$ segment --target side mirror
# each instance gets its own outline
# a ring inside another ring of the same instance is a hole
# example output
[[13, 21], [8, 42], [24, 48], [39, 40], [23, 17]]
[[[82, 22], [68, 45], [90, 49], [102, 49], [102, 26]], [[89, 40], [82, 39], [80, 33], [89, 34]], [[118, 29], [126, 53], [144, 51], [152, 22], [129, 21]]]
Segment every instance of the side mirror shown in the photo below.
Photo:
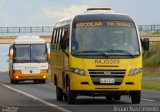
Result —
[[8, 55], [9, 56], [9, 60], [13, 60], [13, 49], [11, 49]]
[[144, 51], [148, 51], [149, 49], [149, 38], [145, 38], [140, 42], [142, 42], [142, 46]]

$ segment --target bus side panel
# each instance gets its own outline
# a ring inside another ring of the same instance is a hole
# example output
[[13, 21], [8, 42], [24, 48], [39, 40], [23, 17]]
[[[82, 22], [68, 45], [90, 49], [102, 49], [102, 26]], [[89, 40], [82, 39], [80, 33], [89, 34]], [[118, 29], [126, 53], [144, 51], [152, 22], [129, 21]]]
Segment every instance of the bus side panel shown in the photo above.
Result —
[[54, 76], [54, 68], [53, 63], [54, 65], [53, 61], [54, 63], [53, 56], [54, 56], [52, 50], [50, 53], [50, 58], [51, 56], [50, 61], [50, 69], [51, 73], [50, 80], [51, 83], [55, 84], [54, 79], [55, 81]]
[[[51, 55], [51, 75], [52, 73], [51, 78], [51, 82], [56, 83], [54, 81], [56, 80], [58, 85], [58, 87], [62, 88], [63, 86], [62, 76], [63, 66], [63, 53], [61, 52], [52, 52]], [[56, 79], [55, 78], [56, 76]]]

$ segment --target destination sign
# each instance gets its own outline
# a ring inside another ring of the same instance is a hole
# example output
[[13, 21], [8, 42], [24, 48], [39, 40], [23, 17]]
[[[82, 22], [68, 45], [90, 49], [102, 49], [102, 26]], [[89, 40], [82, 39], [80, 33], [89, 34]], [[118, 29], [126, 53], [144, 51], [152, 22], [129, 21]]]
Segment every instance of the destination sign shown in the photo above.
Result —
[[107, 26], [110, 26], [115, 27], [113, 26], [122, 27], [131, 27], [131, 23], [129, 22], [107, 22]]
[[80, 22], [82, 23], [77, 23], [76, 25], [77, 29], [79, 27], [97, 27], [102, 26], [102, 22]]
[[100, 27], [104, 26], [113, 27], [129, 27], [133, 26], [133, 23], [132, 22], [118, 21], [95, 21], [97, 22], [93, 21], [89, 21], [91, 22], [80, 22], [76, 23], [76, 27], [75, 25], [76, 28], [85, 27]]

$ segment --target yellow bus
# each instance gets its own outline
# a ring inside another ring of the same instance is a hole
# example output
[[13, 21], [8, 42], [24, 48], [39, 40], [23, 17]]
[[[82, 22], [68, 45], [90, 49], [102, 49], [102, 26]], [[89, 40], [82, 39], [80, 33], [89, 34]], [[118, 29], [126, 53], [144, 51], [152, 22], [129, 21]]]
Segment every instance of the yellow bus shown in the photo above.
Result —
[[114, 13], [110, 8], [90, 8], [84, 13], [80, 14], [70, 17], [65, 18], [56, 23], [54, 27], [51, 42], [51, 81], [56, 87], [56, 96], [58, 101], [64, 100], [71, 104], [75, 103], [77, 96], [85, 95], [86, 96], [105, 96], [106, 100], [120, 100], [122, 95], [126, 95], [131, 96], [132, 103], [136, 104], [140, 103], [141, 95], [142, 64], [142, 46], [145, 50], [149, 50], [149, 42], [147, 39], [141, 40], [138, 33], [137, 28], [135, 23], [131, 17], [127, 15]]
[[11, 84], [14, 84], [20, 82], [18, 81], [33, 80], [34, 82], [35, 83], [45, 83], [48, 78], [48, 72], [49, 66], [48, 68], [49, 57], [50, 53], [49, 44], [46, 43], [45, 40], [42, 39], [38, 36], [33, 36], [26, 35], [22, 36], [18, 36], [12, 44], [10, 45], [9, 50], [9, 73]]

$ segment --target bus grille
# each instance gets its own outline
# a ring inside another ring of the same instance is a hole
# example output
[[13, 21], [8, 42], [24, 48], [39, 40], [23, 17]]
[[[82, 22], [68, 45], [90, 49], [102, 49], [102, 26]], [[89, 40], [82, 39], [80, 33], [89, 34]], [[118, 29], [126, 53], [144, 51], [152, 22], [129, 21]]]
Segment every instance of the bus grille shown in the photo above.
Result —
[[[94, 85], [121, 85], [122, 82], [126, 72], [126, 70], [100, 70], [90, 69], [88, 70], [91, 78]], [[105, 80], [105, 78], [109, 79], [113, 79], [114, 81], [114, 83], [101, 83], [100, 80], [104, 78]]]

